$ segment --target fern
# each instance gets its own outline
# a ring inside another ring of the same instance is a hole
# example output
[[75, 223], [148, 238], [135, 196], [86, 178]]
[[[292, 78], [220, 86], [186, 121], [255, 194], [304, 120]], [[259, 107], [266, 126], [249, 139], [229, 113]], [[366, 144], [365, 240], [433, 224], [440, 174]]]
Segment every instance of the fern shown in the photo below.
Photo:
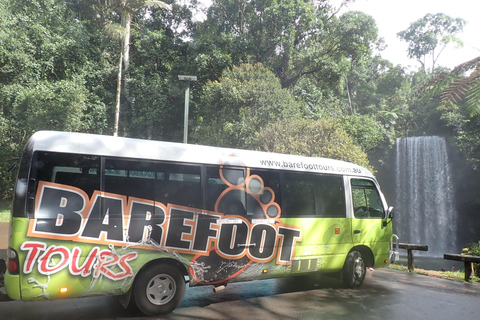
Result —
[[456, 104], [463, 100], [467, 92], [468, 84], [468, 79], [464, 78], [457, 78], [445, 89], [440, 93], [440, 103], [441, 105], [449, 103], [454, 103]]
[[439, 95], [440, 106], [457, 105], [463, 101], [465, 102], [466, 110], [470, 115], [471, 117], [480, 114], [480, 56], [455, 67], [451, 72], [445, 72], [433, 79], [419, 90], [418, 90], [416, 95], [423, 94], [423, 99], [430, 99], [435, 96]]
[[480, 79], [478, 78], [477, 78], [468, 91], [468, 92], [465, 99], [467, 110], [472, 118], [474, 116], [480, 114]]

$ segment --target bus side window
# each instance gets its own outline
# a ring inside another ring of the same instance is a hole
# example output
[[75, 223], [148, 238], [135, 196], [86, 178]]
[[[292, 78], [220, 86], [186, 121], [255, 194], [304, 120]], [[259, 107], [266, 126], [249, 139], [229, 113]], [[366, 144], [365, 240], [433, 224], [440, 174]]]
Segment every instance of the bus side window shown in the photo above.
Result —
[[206, 190], [205, 195], [206, 193], [205, 209], [211, 211], [215, 211], [215, 205], [219, 196], [225, 191], [228, 187], [225, 182], [221, 178], [219, 172], [219, 166], [207, 166], [206, 169], [207, 181], [206, 186]]
[[[247, 198], [247, 215], [253, 216], [253, 218], [270, 218], [278, 216], [279, 214], [278, 208], [269, 204], [274, 202], [279, 205], [281, 204], [280, 178], [280, 174], [278, 171], [270, 170], [263, 170], [251, 169], [250, 176], [251, 178], [248, 183], [248, 189], [251, 194]], [[266, 208], [261, 205], [268, 205]], [[254, 196], [259, 198], [255, 200]]]
[[[155, 167], [151, 162], [114, 159], [105, 159], [104, 182], [104, 186], [102, 191], [106, 191], [106, 195], [102, 202], [102, 206], [97, 207], [95, 212], [91, 212], [99, 218], [104, 219], [108, 213], [109, 221], [121, 224], [122, 214], [122, 210], [126, 210], [127, 203], [123, 203], [123, 209], [117, 198], [113, 199], [111, 195], [121, 195], [128, 198], [133, 197], [138, 199], [153, 200], [154, 195]], [[146, 211], [132, 210], [130, 213], [133, 218], [143, 217]], [[153, 203], [147, 211], [150, 212], [155, 212]]]
[[[206, 198], [206, 209], [212, 211], [217, 211], [224, 214], [239, 215], [246, 215], [246, 194], [243, 187], [245, 180], [245, 169], [237, 167], [229, 167], [211, 166], [206, 167], [207, 175]], [[231, 190], [226, 191], [229, 187]]]
[[346, 213], [345, 190], [342, 176], [330, 175], [317, 175], [315, 178], [315, 188], [316, 202], [317, 216], [328, 218], [346, 218]]
[[149, 200], [153, 200], [154, 194], [155, 168], [153, 164], [149, 162], [111, 159], [105, 159], [105, 183], [103, 191], [110, 193]]
[[88, 196], [92, 195], [94, 191], [100, 189], [99, 169], [100, 165], [100, 157], [83, 155], [55, 153], [49, 152], [38, 152], [36, 160], [32, 165], [32, 174], [37, 182], [40, 181], [52, 182], [72, 186], [80, 189], [85, 192]]
[[146, 161], [137, 161], [110, 159], [106, 159], [105, 164], [105, 192], [154, 201], [158, 201], [165, 205], [170, 204], [199, 208], [202, 204], [200, 177], [200, 166], [170, 164]]
[[363, 219], [367, 218], [380, 219], [384, 218], [385, 214], [382, 202], [379, 194], [374, 183], [369, 180], [351, 179], [352, 193], [353, 207], [355, 218]]
[[[100, 156], [81, 155], [64, 153], [46, 152], [37, 152], [34, 156], [34, 160], [31, 168], [28, 200], [28, 206], [27, 210], [30, 214], [34, 212], [34, 204], [33, 200], [36, 195], [38, 185], [40, 181], [60, 184], [73, 187], [81, 190], [86, 193], [90, 198], [96, 190], [100, 190]], [[57, 212], [54, 210], [45, 210], [41, 213], [35, 212], [36, 217], [57, 219]]]
[[315, 204], [314, 179], [314, 175], [310, 174], [293, 172], [285, 172], [283, 178], [283, 192], [282, 196], [283, 202], [282, 209], [287, 217], [302, 217], [315, 216], [316, 214]]
[[165, 205], [169, 204], [199, 208], [203, 207], [203, 200], [201, 188], [201, 167], [196, 165], [172, 164], [161, 163], [157, 168], [157, 176], [155, 188], [155, 200], [159, 201]]

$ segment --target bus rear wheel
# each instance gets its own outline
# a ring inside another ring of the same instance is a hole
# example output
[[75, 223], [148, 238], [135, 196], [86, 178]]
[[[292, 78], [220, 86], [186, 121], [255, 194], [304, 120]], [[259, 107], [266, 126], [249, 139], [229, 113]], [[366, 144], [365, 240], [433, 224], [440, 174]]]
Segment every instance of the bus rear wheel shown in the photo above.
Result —
[[135, 282], [133, 290], [133, 296], [135, 304], [140, 311], [149, 316], [156, 316], [170, 313], [178, 306], [183, 298], [186, 289], [185, 280], [181, 272], [171, 264], [160, 263], [149, 266], [138, 275], [138, 278]]
[[366, 266], [360, 252], [356, 251], [351, 251], [347, 256], [342, 272], [342, 278], [344, 282], [347, 286], [351, 288], [360, 286], [363, 282], [366, 274]]

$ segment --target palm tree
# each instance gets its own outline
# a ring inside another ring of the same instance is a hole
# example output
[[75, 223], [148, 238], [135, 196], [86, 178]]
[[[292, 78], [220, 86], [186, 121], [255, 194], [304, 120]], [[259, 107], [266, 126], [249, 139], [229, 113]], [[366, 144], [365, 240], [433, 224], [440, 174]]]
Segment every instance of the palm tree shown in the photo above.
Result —
[[141, 10], [156, 7], [168, 10], [171, 10], [171, 5], [159, 0], [106, 0], [105, 3], [107, 8], [119, 14], [121, 18], [121, 24], [115, 23], [108, 24], [105, 28], [106, 30], [111, 36], [120, 40], [122, 45], [118, 67], [116, 99], [115, 115], [114, 136], [118, 136], [118, 132], [120, 108], [120, 101], [122, 85], [122, 75], [123, 73], [124, 89], [127, 88], [128, 79], [130, 32], [132, 17]]

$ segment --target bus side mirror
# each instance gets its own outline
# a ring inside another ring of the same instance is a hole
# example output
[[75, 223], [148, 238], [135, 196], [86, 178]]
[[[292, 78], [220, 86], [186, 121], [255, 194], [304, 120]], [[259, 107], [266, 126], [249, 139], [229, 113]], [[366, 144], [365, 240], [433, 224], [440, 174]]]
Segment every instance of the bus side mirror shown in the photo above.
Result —
[[393, 219], [394, 217], [394, 209], [393, 207], [389, 207], [387, 210], [387, 215], [389, 219]]
[[387, 216], [389, 220], [390, 218], [390, 221], [385, 221], [384, 219], [383, 223], [383, 227], [385, 227], [393, 220], [394, 216], [394, 209], [393, 207], [389, 207], [387, 210]]

